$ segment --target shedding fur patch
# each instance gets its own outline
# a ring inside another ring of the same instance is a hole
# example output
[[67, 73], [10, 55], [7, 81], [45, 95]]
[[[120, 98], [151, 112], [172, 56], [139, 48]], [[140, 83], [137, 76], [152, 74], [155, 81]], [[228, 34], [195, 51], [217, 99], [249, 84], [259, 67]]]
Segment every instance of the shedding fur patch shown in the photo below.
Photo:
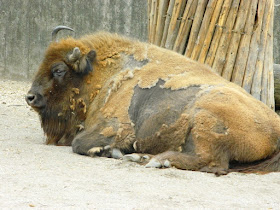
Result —
[[134, 70], [126, 69], [128, 70], [125, 70], [118, 74], [110, 83], [111, 88], [108, 91], [107, 96], [105, 100], [105, 102], [106, 104], [109, 99], [111, 95], [112, 94], [117, 91], [118, 91], [124, 81], [131, 79], [134, 77]]
[[110, 126], [111, 127], [107, 127], [102, 130], [100, 134], [106, 137], [111, 137], [116, 135], [117, 133], [114, 129], [114, 128]]

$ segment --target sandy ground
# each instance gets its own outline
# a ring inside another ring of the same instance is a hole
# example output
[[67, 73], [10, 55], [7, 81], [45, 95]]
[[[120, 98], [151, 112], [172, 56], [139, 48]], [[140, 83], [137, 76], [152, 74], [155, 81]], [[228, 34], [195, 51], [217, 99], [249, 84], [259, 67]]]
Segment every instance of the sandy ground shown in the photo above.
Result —
[[247, 175], [235, 173], [220, 177], [205, 173], [185, 171], [174, 169], [148, 169], [134, 163], [106, 158], [92, 158], [78, 155], [73, 153], [70, 147], [48, 146], [44, 144], [44, 137], [37, 114], [31, 110], [25, 103], [24, 96], [30, 86], [30, 83], [0, 79], [0, 193], [0, 208], [41, 208], [52, 209], [56, 208], [73, 209], [79, 208], [92, 209], [214, 209], [280, 209], [280, 173], [272, 173], [265, 175], [251, 174]]

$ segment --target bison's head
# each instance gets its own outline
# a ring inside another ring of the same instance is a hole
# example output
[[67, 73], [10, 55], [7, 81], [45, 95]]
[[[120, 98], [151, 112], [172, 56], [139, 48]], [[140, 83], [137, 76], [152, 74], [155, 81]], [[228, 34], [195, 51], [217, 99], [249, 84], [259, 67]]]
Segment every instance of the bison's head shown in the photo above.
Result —
[[[71, 144], [72, 139], [79, 129], [81, 124], [85, 118], [86, 111], [89, 98], [85, 90], [87, 89], [85, 80], [89, 77], [93, 69], [93, 65], [96, 55], [95, 51], [91, 50], [82, 43], [72, 38], [68, 38], [59, 42], [53, 41], [50, 45], [46, 52], [45, 57], [36, 74], [31, 88], [26, 96], [26, 101], [33, 109], [39, 113], [41, 119], [41, 123], [44, 131], [47, 136], [47, 143], [59, 143], [65, 145]], [[55, 32], [52, 36], [56, 36]]]

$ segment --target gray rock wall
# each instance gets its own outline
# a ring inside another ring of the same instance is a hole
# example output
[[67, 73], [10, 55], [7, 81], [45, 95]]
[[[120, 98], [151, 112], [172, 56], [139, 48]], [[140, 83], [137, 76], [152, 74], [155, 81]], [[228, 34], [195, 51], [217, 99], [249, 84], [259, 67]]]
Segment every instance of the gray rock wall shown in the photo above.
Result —
[[145, 41], [147, 40], [147, 26], [148, 22], [147, 13], [147, 0], [82, 0], [84, 1], [73, 0], [0, 0], [0, 77], [4, 77], [16, 79], [31, 79], [44, 55], [44, 52], [51, 40], [51, 32], [54, 27], [58, 25], [66, 25], [74, 29], [75, 33], [64, 31], [60, 33], [58, 37], [72, 36], [76, 37], [101, 30], [105, 31], [116, 32]]

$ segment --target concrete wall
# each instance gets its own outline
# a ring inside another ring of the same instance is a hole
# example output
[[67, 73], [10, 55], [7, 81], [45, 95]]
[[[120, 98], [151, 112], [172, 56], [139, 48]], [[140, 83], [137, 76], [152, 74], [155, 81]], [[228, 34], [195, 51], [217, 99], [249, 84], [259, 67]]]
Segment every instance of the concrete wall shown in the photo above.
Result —
[[30, 79], [37, 69], [46, 48], [51, 40], [51, 32], [54, 27], [58, 25], [66, 25], [74, 29], [76, 33], [64, 31], [60, 33], [58, 37], [64, 37], [70, 35], [75, 37], [101, 30], [121, 33], [145, 41], [147, 40], [147, 26], [148, 22], [147, 15], [147, 0], [0, 0], [0, 77], [4, 77], [18, 79]]
[[[69, 36], [79, 37], [85, 34], [101, 30], [116, 32], [139, 39], [143, 41], [147, 41], [147, 27], [148, 23], [147, 10], [147, 0], [0, 0], [0, 77], [4, 77], [16, 79], [30, 79], [37, 69], [47, 47], [51, 40], [51, 32], [54, 27], [58, 25], [66, 25], [75, 29], [75, 33], [64, 31], [58, 35], [61, 37]], [[275, 6], [274, 29], [274, 63], [280, 63], [280, 6]], [[276, 5], [280, 4], [280, 0], [275, 0]]]

